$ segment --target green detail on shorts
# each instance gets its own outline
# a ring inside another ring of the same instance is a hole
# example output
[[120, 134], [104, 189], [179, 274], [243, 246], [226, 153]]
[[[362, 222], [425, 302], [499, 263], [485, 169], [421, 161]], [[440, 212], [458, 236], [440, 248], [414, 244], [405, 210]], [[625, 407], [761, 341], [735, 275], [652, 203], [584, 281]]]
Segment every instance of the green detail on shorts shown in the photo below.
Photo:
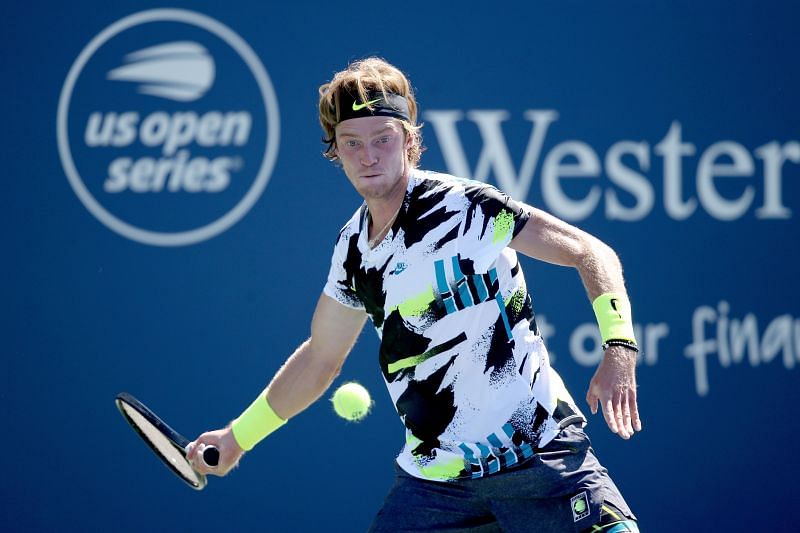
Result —
[[420, 471], [425, 478], [435, 480], [450, 480], [458, 477], [464, 468], [464, 461], [458, 457], [449, 462], [442, 464], [436, 464], [428, 466], [420, 466]]
[[586, 509], [586, 503], [584, 499], [580, 499], [576, 501], [575, 501], [573, 506], [573, 510], [578, 514], [582, 514]]
[[405, 317], [409, 317], [413, 316], [418, 317], [423, 315], [430, 308], [430, 304], [435, 301], [435, 297], [432, 285], [429, 285], [426, 290], [421, 293], [406, 300], [390, 310], [390, 312], [395, 309], [399, 310], [400, 314]]
[[497, 244], [499, 242], [504, 242], [513, 227], [514, 223], [513, 214], [507, 210], [503, 210], [495, 217], [494, 222], [493, 244]]
[[611, 524], [607, 524], [602, 526], [594, 525], [591, 532], [597, 532], [606, 531], [606, 533], [637, 533], [640, 531], [635, 521], [631, 520], [626, 520], [624, 521], [616, 522]]
[[616, 520], [623, 520], [623, 518], [619, 516], [619, 515], [606, 505], [602, 505], [601, 508], [604, 511], [608, 514], [609, 514]]
[[517, 313], [521, 313], [525, 300], [525, 290], [519, 289], [511, 298], [509, 303], [516, 314]]

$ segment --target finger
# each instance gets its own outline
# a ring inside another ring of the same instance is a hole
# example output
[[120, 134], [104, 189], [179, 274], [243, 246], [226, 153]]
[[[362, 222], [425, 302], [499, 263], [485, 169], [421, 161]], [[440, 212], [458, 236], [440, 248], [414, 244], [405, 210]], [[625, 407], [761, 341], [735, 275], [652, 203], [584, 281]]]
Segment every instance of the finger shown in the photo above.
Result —
[[191, 454], [186, 456], [188, 461], [194, 466], [197, 461], [197, 457], [203, 446], [202, 442], [195, 441], [192, 447]]
[[589, 406], [591, 412], [594, 416], [597, 412], [598, 406], [598, 400], [597, 396], [593, 392], [591, 386], [586, 396], [586, 401]]
[[197, 445], [197, 441], [193, 441], [188, 444], [185, 449], [186, 453], [187, 460], [192, 461], [194, 457], [194, 452]]
[[622, 412], [624, 424], [624, 427], [629, 436], [632, 436], [634, 432], [631, 421], [631, 414], [629, 396], [627, 390], [623, 395], [622, 408]]
[[613, 433], [618, 433], [618, 428], [616, 419], [614, 414], [613, 403], [610, 397], [603, 405], [603, 414], [608, 426]]
[[631, 438], [627, 430], [625, 425], [624, 414], [622, 404], [623, 404], [622, 400], [621, 395], [617, 394], [613, 403], [614, 414], [613, 415], [616, 421], [618, 430], [617, 434], [624, 439]]
[[201, 442], [195, 447], [194, 451], [194, 455], [191, 461], [192, 467], [198, 472], [204, 474], [208, 474], [208, 468], [203, 459], [202, 460], [204, 449], [205, 451], [206, 445]]
[[641, 423], [638, 407], [636, 390], [634, 389], [628, 393], [628, 401], [631, 413], [632, 423], [633, 428], [637, 431], [642, 431], [642, 421]]

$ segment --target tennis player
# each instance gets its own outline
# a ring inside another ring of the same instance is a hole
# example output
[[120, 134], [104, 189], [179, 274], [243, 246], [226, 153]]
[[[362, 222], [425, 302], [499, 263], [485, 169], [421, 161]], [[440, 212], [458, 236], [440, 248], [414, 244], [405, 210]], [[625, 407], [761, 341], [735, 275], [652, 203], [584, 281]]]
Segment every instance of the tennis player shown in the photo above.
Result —
[[[542, 211], [510, 198], [490, 185], [417, 169], [422, 149], [415, 97], [406, 75], [380, 58], [356, 61], [320, 87], [319, 116], [328, 144], [325, 156], [338, 164], [364, 201], [341, 230], [333, 251], [330, 271], [311, 323], [311, 335], [288, 359], [264, 391], [228, 428], [202, 434], [190, 447], [189, 457], [202, 473], [225, 475], [248, 449], [320, 398], [331, 384], [369, 317], [381, 340], [378, 359], [390, 395], [406, 429], [405, 443], [397, 458], [396, 479], [370, 531], [600, 531], [607, 532], [638, 531], [634, 515], [594, 453], [583, 428], [587, 421], [551, 365], [536, 323], [531, 298], [516, 253], [577, 269], [597, 317], [605, 352], [585, 396], [592, 414], [600, 407], [610, 430], [626, 440], [643, 428], [638, 414], [635, 369], [637, 347], [620, 263], [615, 253], [598, 239]], [[218, 468], [209, 470], [197, 456], [207, 444], [218, 446], [221, 456]]]

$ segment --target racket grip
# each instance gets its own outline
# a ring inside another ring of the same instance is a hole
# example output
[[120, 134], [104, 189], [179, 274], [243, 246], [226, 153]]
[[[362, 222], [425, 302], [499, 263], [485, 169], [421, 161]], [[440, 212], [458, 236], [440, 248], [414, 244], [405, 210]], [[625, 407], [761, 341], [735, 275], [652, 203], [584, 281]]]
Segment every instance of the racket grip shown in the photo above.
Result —
[[202, 457], [205, 464], [210, 467], [215, 467], [218, 465], [220, 456], [219, 451], [215, 446], [208, 446], [203, 450]]

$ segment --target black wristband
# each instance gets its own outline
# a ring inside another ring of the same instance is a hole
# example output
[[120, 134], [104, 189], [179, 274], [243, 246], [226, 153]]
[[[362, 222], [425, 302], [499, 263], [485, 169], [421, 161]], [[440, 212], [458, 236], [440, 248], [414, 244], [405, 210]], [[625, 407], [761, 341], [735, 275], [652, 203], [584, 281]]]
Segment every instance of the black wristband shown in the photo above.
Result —
[[626, 340], [622, 339], [610, 339], [603, 343], [601, 348], [605, 351], [611, 346], [620, 346], [625, 347], [634, 351], [638, 353], [639, 349], [636, 343]]

